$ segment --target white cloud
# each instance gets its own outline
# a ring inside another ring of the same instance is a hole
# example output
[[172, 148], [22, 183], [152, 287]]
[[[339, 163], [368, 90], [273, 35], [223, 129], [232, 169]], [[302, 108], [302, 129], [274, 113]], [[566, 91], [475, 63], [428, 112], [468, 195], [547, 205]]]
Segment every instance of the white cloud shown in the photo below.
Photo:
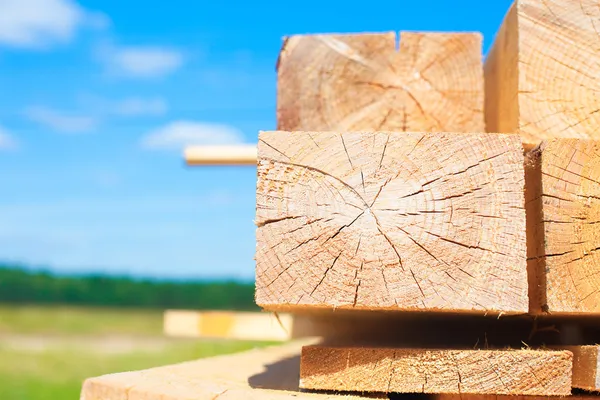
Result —
[[176, 121], [151, 132], [143, 138], [141, 144], [143, 148], [150, 149], [179, 150], [184, 147], [190, 145], [212, 145], [239, 144], [244, 142], [243, 133], [230, 125], [216, 124], [188, 121]]
[[104, 29], [109, 23], [108, 17], [100, 13], [90, 12], [81, 7], [78, 3], [72, 0], [0, 0], [0, 44], [24, 48], [44, 48], [57, 43], [65, 43], [70, 41], [81, 26], [88, 26], [95, 29]]
[[112, 107], [112, 113], [123, 116], [159, 115], [163, 115], [167, 112], [168, 108], [166, 101], [161, 98], [149, 98], [131, 97], [118, 102]]
[[183, 53], [176, 49], [166, 47], [144, 46], [120, 47], [106, 46], [99, 49], [99, 55], [106, 65], [109, 73], [121, 76], [136, 78], [154, 78], [167, 75], [178, 69], [183, 65], [184, 59]]
[[98, 126], [98, 121], [92, 117], [77, 115], [70, 115], [45, 107], [38, 106], [36, 107], [29, 107], [25, 112], [26, 116], [31, 120], [37, 123], [47, 127], [55, 131], [63, 133], [82, 133], [94, 130]]
[[7, 130], [0, 126], [0, 150], [10, 150], [16, 148], [17, 146], [16, 140], [13, 137]]

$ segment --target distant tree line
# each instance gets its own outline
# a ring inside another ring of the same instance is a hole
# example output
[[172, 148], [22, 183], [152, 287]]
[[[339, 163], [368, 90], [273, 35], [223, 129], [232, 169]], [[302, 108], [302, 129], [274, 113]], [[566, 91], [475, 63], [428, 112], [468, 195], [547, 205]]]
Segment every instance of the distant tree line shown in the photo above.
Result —
[[60, 304], [117, 307], [202, 309], [225, 310], [254, 310], [258, 309], [254, 302], [254, 284], [234, 281], [166, 281], [102, 275], [62, 276], [43, 271], [30, 271], [20, 267], [0, 266], [0, 302], [18, 304]]

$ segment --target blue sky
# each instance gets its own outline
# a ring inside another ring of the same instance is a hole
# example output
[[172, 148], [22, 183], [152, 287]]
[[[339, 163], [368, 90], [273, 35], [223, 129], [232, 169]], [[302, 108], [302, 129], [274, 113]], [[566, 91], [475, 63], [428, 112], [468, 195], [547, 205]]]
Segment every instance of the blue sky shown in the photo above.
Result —
[[155, 2], [136, 0], [0, 0], [0, 231], [0, 259], [70, 273], [97, 272], [157, 277], [229, 277], [252, 280], [254, 273], [255, 223], [255, 168], [188, 168], [183, 164], [182, 151], [186, 144], [225, 143], [256, 143], [258, 131], [275, 129], [275, 65], [283, 36], [292, 34], [378, 32], [407, 30], [440, 31], [478, 31], [484, 33], [486, 52], [510, 4], [508, 0], [416, 1], [331, 1], [273, 2], [178, 0]]

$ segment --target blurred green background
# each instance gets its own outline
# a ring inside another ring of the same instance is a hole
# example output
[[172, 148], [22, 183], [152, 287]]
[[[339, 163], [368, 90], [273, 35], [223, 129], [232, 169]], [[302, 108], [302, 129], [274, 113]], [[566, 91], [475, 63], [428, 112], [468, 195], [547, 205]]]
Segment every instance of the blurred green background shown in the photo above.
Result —
[[106, 374], [147, 368], [221, 354], [232, 353], [269, 344], [261, 342], [167, 338], [162, 334], [163, 310], [160, 303], [190, 309], [227, 309], [248, 310], [254, 308], [252, 284], [231, 282], [172, 282], [142, 281], [119, 277], [95, 276], [63, 277], [41, 272], [30, 272], [17, 268], [0, 268], [0, 400], [52, 400], [79, 399], [81, 384], [85, 378]]

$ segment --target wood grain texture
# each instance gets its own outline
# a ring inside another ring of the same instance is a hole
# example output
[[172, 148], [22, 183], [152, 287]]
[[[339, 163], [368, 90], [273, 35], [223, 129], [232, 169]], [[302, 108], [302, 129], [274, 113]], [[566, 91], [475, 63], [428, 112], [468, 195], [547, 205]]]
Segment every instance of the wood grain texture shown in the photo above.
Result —
[[298, 309], [427, 310], [486, 313], [490, 312], [521, 313], [528, 309], [525, 233], [523, 152], [519, 135], [430, 133], [408, 133], [261, 132], [259, 139], [257, 206], [256, 301], [261, 307], [273, 310]]
[[307, 389], [374, 392], [419, 393], [503, 394], [512, 395], [571, 395], [572, 354], [568, 351], [526, 350], [443, 350], [421, 349], [379, 348], [356, 348], [305, 346], [302, 351], [300, 377], [300, 387]]
[[525, 142], [536, 143], [544, 139], [556, 137], [575, 138], [600, 138], [600, 131], [596, 128], [600, 123], [600, 84], [598, 79], [600, 55], [597, 50], [600, 45], [600, 9], [596, 0], [517, 0], [508, 13], [487, 59], [485, 67], [486, 83], [486, 125], [489, 132], [521, 133]]
[[591, 140], [571, 139], [554, 139], [545, 141], [528, 155], [529, 163], [534, 166], [528, 169], [526, 204], [530, 238], [528, 246], [528, 261], [532, 285], [530, 296], [532, 313], [548, 312], [554, 314], [600, 314], [600, 232], [598, 228], [600, 220], [600, 143]]
[[145, 370], [113, 374], [88, 379], [83, 383], [80, 400], [241, 400], [355, 400], [377, 398], [366, 395], [340, 395], [301, 393], [298, 386], [300, 347], [309, 341], [291, 343], [282, 346], [250, 351], [233, 355], [221, 356]]
[[576, 388], [591, 391], [600, 391], [600, 346], [596, 345], [591, 345], [587, 346], [565, 346], [561, 348], [573, 353], [573, 387]]
[[398, 50], [396, 33], [390, 32], [378, 34], [306, 35], [291, 36], [285, 39], [278, 63], [277, 117], [279, 130], [355, 130], [424, 131], [484, 132], [483, 101], [482, 36], [477, 33], [401, 33]]

